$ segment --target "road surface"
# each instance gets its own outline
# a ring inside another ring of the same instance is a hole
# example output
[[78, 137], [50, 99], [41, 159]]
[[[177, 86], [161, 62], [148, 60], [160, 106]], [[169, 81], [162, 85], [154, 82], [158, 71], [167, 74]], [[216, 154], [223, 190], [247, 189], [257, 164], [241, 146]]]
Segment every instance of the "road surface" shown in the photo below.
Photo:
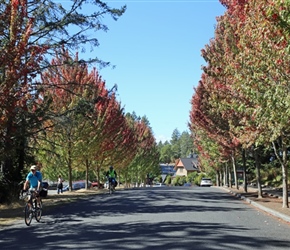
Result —
[[164, 186], [125, 190], [118, 190], [113, 195], [101, 194], [45, 211], [40, 224], [33, 220], [31, 226], [27, 227], [22, 220], [9, 227], [0, 228], [0, 249], [86, 249], [122, 249], [127, 250], [136, 249], [149, 250], [160, 249], [164, 250], [219, 249], [223, 250], [227, 249], [248, 250], [259, 249], [263, 250], [290, 249], [290, 225], [264, 213], [218, 188], [212, 187], [208, 188], [194, 187], [165, 187]]

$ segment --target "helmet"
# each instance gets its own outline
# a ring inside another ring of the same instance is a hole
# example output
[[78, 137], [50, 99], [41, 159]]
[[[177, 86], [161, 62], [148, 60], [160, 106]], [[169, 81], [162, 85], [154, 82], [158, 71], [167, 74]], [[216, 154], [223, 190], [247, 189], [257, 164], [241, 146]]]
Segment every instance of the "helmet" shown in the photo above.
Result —
[[108, 167], [111, 169], [113, 169], [113, 166]]
[[33, 166], [31, 166], [30, 170], [37, 170], [37, 168], [34, 164]]

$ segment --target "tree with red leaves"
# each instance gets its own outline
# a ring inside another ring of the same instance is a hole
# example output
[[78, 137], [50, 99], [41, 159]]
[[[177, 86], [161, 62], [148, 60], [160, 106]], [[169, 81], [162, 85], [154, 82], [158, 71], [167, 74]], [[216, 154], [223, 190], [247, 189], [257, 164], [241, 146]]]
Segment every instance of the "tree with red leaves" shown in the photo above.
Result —
[[[122, 168], [122, 164], [125, 158], [124, 155], [126, 153], [126, 149], [130, 149], [127, 144], [132, 143], [132, 148], [134, 149], [135, 142], [133, 141], [135, 140], [133, 132], [130, 128], [128, 124], [124, 115], [123, 109], [120, 104], [115, 98], [115, 94], [108, 94], [106, 95], [102, 95], [102, 100], [97, 104], [95, 129], [101, 130], [100, 132], [94, 141], [92, 147], [93, 153], [95, 160], [95, 165], [99, 179], [100, 170], [107, 168], [110, 165], [114, 165], [117, 170], [119, 170]], [[128, 151], [128, 158], [130, 154], [130, 151]]]
[[228, 132], [222, 124], [227, 124], [227, 121], [223, 120], [222, 117], [211, 112], [216, 109], [214, 109], [209, 102], [210, 94], [206, 89], [204, 85], [206, 82], [206, 76], [207, 75], [203, 74], [203, 80], [199, 82], [199, 84], [191, 101], [192, 107], [190, 114], [190, 122], [189, 126], [194, 135], [194, 143], [200, 154], [200, 161], [201, 167], [206, 168], [210, 167], [214, 169], [218, 172], [223, 168], [224, 162], [226, 162], [230, 159], [232, 150], [233, 150], [232, 145], [229, 141]]
[[[231, 1], [221, 1], [227, 8], [225, 15], [220, 18], [216, 31], [216, 37], [203, 52], [204, 57], [209, 64], [204, 70], [206, 77], [206, 88], [211, 115], [216, 115], [228, 120], [229, 128], [228, 138], [232, 138], [234, 145], [241, 144], [245, 150], [254, 148], [257, 169], [260, 164], [260, 157], [257, 153], [261, 147], [266, 147], [272, 144], [276, 157], [280, 161], [283, 175], [283, 207], [288, 207], [287, 182], [287, 146], [289, 142], [289, 118], [287, 111], [290, 105], [288, 92], [284, 90], [288, 85], [289, 79], [289, 51], [288, 47], [289, 35], [289, 28], [287, 16], [290, 6], [287, 1]], [[261, 197], [261, 187], [258, 193]]]
[[[238, 62], [243, 62], [243, 66], [235, 75], [239, 81], [235, 81], [234, 89], [239, 89], [242, 94], [251, 100], [252, 104], [250, 108], [244, 109], [250, 119], [245, 120], [243, 125], [244, 129], [239, 131], [239, 136], [243, 141], [246, 137], [250, 143], [254, 143], [257, 147], [271, 144], [274, 150], [275, 154], [281, 165], [283, 180], [283, 207], [288, 207], [288, 165], [289, 159], [287, 156], [289, 142], [289, 117], [287, 113], [290, 104], [288, 91], [286, 91], [289, 81], [289, 50], [288, 46], [289, 36], [289, 26], [285, 20], [285, 13], [289, 13], [290, 4], [285, 1], [260, 1], [256, 3], [250, 2], [247, 5], [247, 15], [243, 25], [240, 30], [241, 32], [239, 44], [243, 49], [237, 58]], [[247, 88], [241, 86], [242, 82], [247, 82]]]
[[120, 128], [120, 119], [122, 119], [122, 111], [117, 104], [113, 92], [106, 89], [105, 84], [94, 68], [89, 74], [87, 64], [83, 63], [79, 64], [79, 59], [77, 55], [73, 60], [67, 51], [61, 51], [52, 61], [51, 65], [63, 65], [58, 67], [52, 67], [45, 72], [42, 76], [42, 86], [44, 87], [43, 100], [50, 103], [50, 119], [47, 123], [47, 127], [52, 126], [46, 133], [50, 133], [55, 153], [60, 155], [64, 161], [62, 165], [68, 167], [70, 187], [72, 186], [72, 170], [79, 167], [81, 165], [85, 165], [87, 173], [95, 158], [96, 155], [101, 155], [108, 150], [111, 146], [102, 144], [105, 140], [117, 134], [116, 128]]
[[[0, 73], [1, 85], [0, 89], [1, 107], [0, 132], [2, 138], [0, 156], [2, 168], [1, 181], [1, 190], [11, 192], [11, 183], [16, 183], [22, 180], [21, 172], [27, 164], [33, 164], [36, 160], [32, 154], [29, 142], [34, 140], [34, 136], [41, 130], [48, 108], [39, 97], [42, 88], [39, 84], [38, 77], [40, 72], [45, 68], [50, 67], [48, 58], [50, 58], [55, 49], [64, 46], [73, 49], [78, 49], [88, 44], [94, 47], [99, 46], [98, 39], [94, 36], [88, 37], [87, 31], [107, 31], [108, 27], [102, 23], [102, 17], [108, 13], [115, 21], [126, 11], [126, 5], [118, 9], [109, 7], [106, 3], [99, 1], [74, 0], [69, 3], [62, 4], [50, 0], [42, 1], [21, 1], [10, 0], [0, 2], [0, 20], [1, 24], [0, 31], [1, 42], [0, 51]], [[96, 62], [103, 66], [109, 65], [109, 62], [104, 62], [94, 55], [88, 62]], [[88, 12], [88, 4], [91, 8]]]
[[[33, 36], [35, 20], [31, 17], [27, 11], [27, 1], [17, 1], [13, 0], [6, 4], [2, 4], [2, 9], [0, 17], [1, 23], [0, 32], [1, 36], [0, 57], [0, 79], [1, 83], [0, 90], [1, 113], [0, 122], [1, 147], [0, 157], [2, 166], [1, 189], [4, 193], [13, 191], [11, 184], [22, 180], [21, 172], [24, 168], [25, 162], [28, 161], [29, 148], [25, 147], [28, 142], [28, 138], [32, 137], [39, 126], [39, 120], [41, 116], [39, 112], [37, 100], [39, 100], [35, 92], [36, 76], [36, 72], [40, 70], [39, 65], [43, 60], [43, 55], [47, 50], [47, 46], [41, 47], [35, 44], [30, 44], [29, 39]], [[3, 200], [0, 196], [0, 202]]]
[[125, 172], [125, 177], [126, 183], [137, 183], [138, 185], [145, 182], [146, 176], [149, 173], [156, 174], [159, 170], [159, 154], [157, 149], [157, 145], [151, 128], [150, 128], [148, 119], [145, 117], [137, 117], [134, 112], [131, 114], [126, 114], [127, 120], [129, 120], [134, 129], [134, 132], [137, 140], [136, 145], [136, 149], [134, 157], [132, 161], [128, 164], [124, 170]]

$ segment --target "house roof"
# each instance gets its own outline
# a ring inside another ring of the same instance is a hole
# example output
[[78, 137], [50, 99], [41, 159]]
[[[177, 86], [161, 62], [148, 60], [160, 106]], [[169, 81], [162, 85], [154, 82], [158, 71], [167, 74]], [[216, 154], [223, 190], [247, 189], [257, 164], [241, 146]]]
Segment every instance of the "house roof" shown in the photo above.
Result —
[[179, 158], [179, 159], [176, 164], [174, 168], [175, 170], [180, 167], [184, 167], [187, 171], [199, 171], [198, 164], [198, 158]]

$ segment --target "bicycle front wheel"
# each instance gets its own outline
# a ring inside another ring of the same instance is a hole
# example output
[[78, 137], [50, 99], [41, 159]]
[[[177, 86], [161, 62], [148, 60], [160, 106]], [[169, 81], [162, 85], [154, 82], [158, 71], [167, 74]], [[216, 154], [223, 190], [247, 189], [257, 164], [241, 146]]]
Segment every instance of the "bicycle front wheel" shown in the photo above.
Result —
[[31, 222], [33, 217], [33, 213], [32, 208], [29, 204], [26, 204], [25, 209], [25, 223], [28, 227], [29, 226]]
[[42, 202], [41, 200], [39, 204], [37, 204], [37, 200], [35, 200], [35, 218], [37, 222], [41, 222], [40, 221], [42, 214]]

